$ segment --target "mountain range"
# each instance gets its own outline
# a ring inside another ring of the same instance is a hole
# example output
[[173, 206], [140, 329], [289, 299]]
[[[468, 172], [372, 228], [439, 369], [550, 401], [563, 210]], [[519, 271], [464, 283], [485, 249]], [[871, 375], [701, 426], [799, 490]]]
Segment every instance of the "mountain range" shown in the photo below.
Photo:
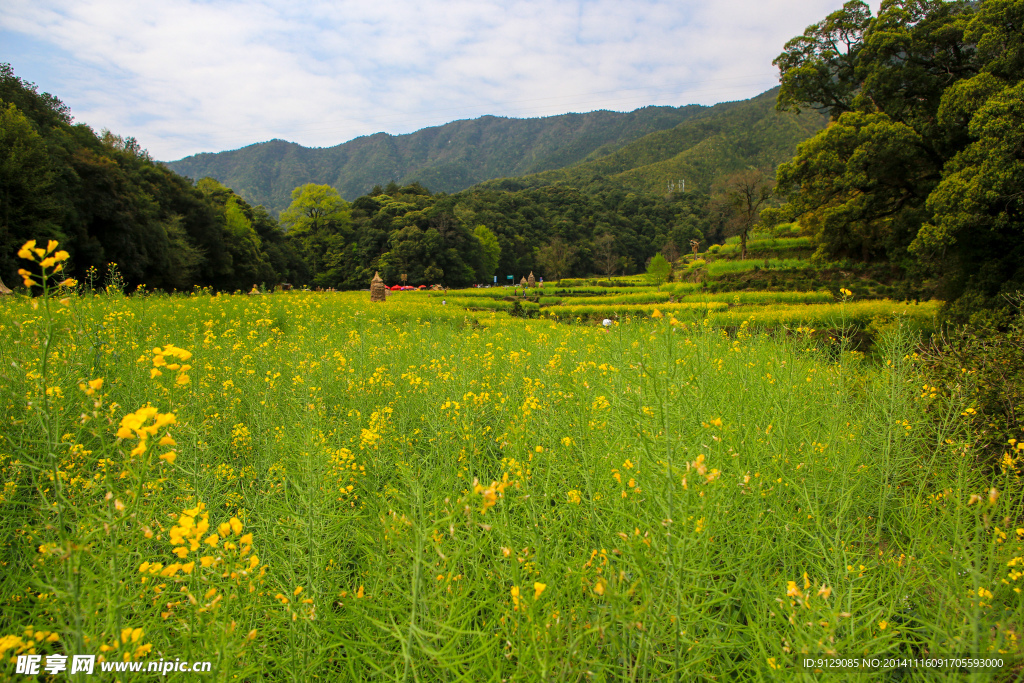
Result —
[[612, 178], [633, 191], [664, 192], [688, 183], [687, 189], [707, 189], [718, 175], [753, 165], [774, 165], [791, 157], [797, 144], [825, 125], [824, 117], [808, 112], [797, 115], [774, 110], [776, 88], [748, 100], [705, 106], [664, 107], [650, 106], [624, 113], [605, 110], [526, 119], [489, 116], [452, 122], [402, 135], [378, 133], [326, 148], [308, 148], [279, 138], [230, 151], [200, 154], [165, 163], [174, 172], [197, 179], [210, 176], [230, 187], [252, 204], [262, 204], [275, 215], [288, 206], [293, 188], [306, 183], [330, 184], [349, 200], [369, 192], [374, 185], [419, 183], [433, 191], [456, 192], [486, 181], [509, 189], [554, 184], [575, 184], [596, 177]]

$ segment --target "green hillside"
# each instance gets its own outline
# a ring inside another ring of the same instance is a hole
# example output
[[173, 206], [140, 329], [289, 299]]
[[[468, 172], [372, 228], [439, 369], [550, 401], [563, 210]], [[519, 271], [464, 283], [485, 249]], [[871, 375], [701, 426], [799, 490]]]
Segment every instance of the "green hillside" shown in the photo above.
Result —
[[435, 191], [452, 193], [480, 183], [499, 189], [520, 189], [556, 184], [576, 185], [600, 177], [611, 179], [628, 190], [663, 193], [685, 180], [688, 188], [706, 191], [718, 176], [749, 166], [775, 165], [791, 157], [797, 144], [824, 126], [825, 118], [812, 113], [797, 114], [775, 112], [776, 88], [751, 99], [712, 106], [648, 107], [627, 113], [604, 111], [529, 119], [512, 119], [489, 116], [423, 129], [407, 135], [373, 134], [329, 148], [309, 148], [279, 139], [227, 152], [196, 155], [166, 164], [173, 171], [194, 178], [213, 177], [236, 191], [251, 204], [261, 204], [276, 214], [288, 206], [292, 189], [306, 183], [331, 184], [349, 201], [391, 181], [402, 185], [417, 182]]
[[374, 185], [395, 181], [401, 185], [418, 182], [435, 191], [454, 192], [491, 178], [531, 174], [562, 167], [608, 154], [648, 134], [673, 127], [706, 111], [707, 107], [692, 105], [680, 108], [651, 106], [626, 113], [603, 111], [527, 119], [514, 119], [490, 116], [453, 122], [398, 136], [382, 133], [361, 137], [330, 148], [309, 148], [279, 139], [256, 144], [237, 150], [196, 155], [166, 164], [173, 171], [197, 179], [210, 176], [231, 187], [252, 204], [262, 204], [276, 214], [288, 206], [292, 189], [305, 183], [330, 184], [349, 201], [370, 191]]
[[579, 186], [597, 178], [609, 180], [629, 190], [663, 194], [679, 187], [679, 182], [684, 180], [686, 189], [707, 192], [719, 176], [751, 166], [774, 166], [791, 158], [798, 144], [824, 127], [827, 119], [812, 112], [797, 114], [776, 111], [775, 104], [778, 89], [772, 89], [752, 99], [715, 105], [670, 129], [655, 132], [634, 141], [609, 154], [568, 167], [517, 178], [506, 178], [484, 183], [486, 187], [511, 190], [558, 184]]

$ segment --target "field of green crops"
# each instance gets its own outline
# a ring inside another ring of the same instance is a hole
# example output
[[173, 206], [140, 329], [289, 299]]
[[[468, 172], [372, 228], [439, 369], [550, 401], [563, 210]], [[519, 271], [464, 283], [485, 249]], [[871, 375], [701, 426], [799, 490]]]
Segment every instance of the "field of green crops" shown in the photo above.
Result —
[[215, 680], [660, 680], [671, 677], [791, 680], [802, 654], [883, 655], [1015, 652], [1022, 605], [1018, 588], [1020, 487], [1010, 476], [991, 485], [973, 465], [963, 405], [922, 388], [908, 330], [897, 328], [882, 338], [884, 362], [873, 366], [856, 354], [826, 355], [809, 336], [745, 332], [729, 336], [706, 324], [687, 324], [671, 309], [604, 328], [463, 311], [416, 292], [371, 305], [366, 294], [290, 293], [266, 296], [68, 296], [64, 302], [7, 298], [0, 312], [3, 436], [0, 453], [3, 552], [1, 646], [12, 675], [16, 654], [91, 653], [107, 661], [210, 660]]
[[[4, 482], [0, 503], [0, 653], [5, 677], [15, 678], [18, 656], [94, 655], [98, 667], [184, 660], [211, 662], [207, 675], [171, 671], [169, 680], [380, 681], [796, 680], [804, 656], [906, 657], [1019, 654], [1024, 554], [1021, 484], [1015, 472], [985, 473], [972, 456], [969, 406], [929, 385], [916, 360], [914, 320], [879, 303], [891, 324], [878, 330], [877, 362], [842, 346], [825, 348], [810, 330], [762, 327], [746, 306], [713, 301], [658, 305], [647, 315], [622, 315], [609, 326], [469, 310], [423, 292], [404, 292], [372, 304], [367, 293], [290, 293], [248, 296], [94, 294], [66, 289], [35, 299], [13, 296], [0, 300], [0, 469]], [[907, 669], [899, 680], [962, 680], [964, 672]], [[862, 315], [856, 302], [837, 302], [846, 320]]]

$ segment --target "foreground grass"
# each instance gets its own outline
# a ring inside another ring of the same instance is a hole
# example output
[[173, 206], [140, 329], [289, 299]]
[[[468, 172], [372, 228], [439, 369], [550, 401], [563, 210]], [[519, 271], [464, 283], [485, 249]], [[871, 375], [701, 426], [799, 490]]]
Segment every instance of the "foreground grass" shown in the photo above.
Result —
[[[1015, 476], [988, 481], [974, 465], [963, 405], [921, 388], [910, 338], [898, 330], [880, 337], [881, 366], [868, 365], [855, 354], [819, 350], [811, 337], [720, 331], [663, 317], [614, 325], [610, 330], [447, 308], [425, 294], [405, 294], [371, 305], [366, 294], [290, 294], [254, 297], [84, 297], [47, 311], [13, 298], [0, 306], [0, 466], [5, 482], [0, 508], [4, 571], [0, 575], [0, 642], [5, 660], [19, 653], [93, 653], [109, 659], [210, 659], [216, 680], [693, 680], [793, 680], [802, 653], [866, 656], [1018, 652], [1021, 494]], [[908, 669], [903, 680], [962, 677]], [[150, 404], [159, 416], [135, 413]]]

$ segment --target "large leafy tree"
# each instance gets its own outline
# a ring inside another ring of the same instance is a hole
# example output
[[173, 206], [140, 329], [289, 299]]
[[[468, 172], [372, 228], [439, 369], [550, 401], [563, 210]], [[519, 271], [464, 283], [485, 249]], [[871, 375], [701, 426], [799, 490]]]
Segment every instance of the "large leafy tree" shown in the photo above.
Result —
[[943, 279], [944, 295], [950, 298], [968, 295], [954, 305], [954, 313], [965, 318], [975, 309], [1001, 306], [1000, 296], [1024, 285], [1024, 83], [1019, 83], [988, 98], [971, 119], [969, 129], [973, 142], [946, 164], [942, 181], [929, 196], [927, 205], [932, 217], [923, 226], [910, 246], [911, 251], [952, 276]]
[[334, 231], [347, 227], [350, 221], [350, 212], [348, 203], [341, 197], [337, 190], [329, 185], [320, 185], [309, 183], [296, 188], [292, 191], [292, 202], [280, 217], [281, 224], [293, 235], [302, 235], [323, 230]]
[[253, 226], [253, 210], [244, 200], [228, 188], [212, 178], [203, 178], [196, 185], [217, 209], [217, 223], [221, 228], [225, 254], [230, 264], [230, 276], [216, 283], [222, 288], [247, 290], [254, 285], [274, 285], [280, 280], [271, 266], [263, 247], [262, 240]]
[[478, 274], [481, 282], [488, 282], [496, 275], [501, 256], [501, 247], [496, 235], [485, 226], [481, 224], [474, 229], [474, 233], [481, 246], [480, 266]]
[[775, 62], [781, 73], [780, 109], [810, 107], [830, 114], [830, 126], [799, 147], [796, 158], [778, 168], [778, 187], [788, 201], [781, 210], [768, 213], [775, 220], [796, 218], [818, 235], [820, 256], [887, 260], [902, 266], [922, 292], [937, 292], [952, 302], [946, 313], [962, 319], [972, 307], [999, 305], [999, 293], [1024, 285], [1013, 244], [1019, 244], [1020, 217], [1012, 201], [1021, 188], [1015, 168], [1017, 111], [1013, 106], [1024, 71], [1024, 0], [941, 1], [937, 0], [886, 0], [875, 18], [864, 3], [854, 0], [788, 43]]
[[559, 280], [567, 275], [578, 256], [579, 249], [557, 235], [546, 245], [537, 248], [536, 259], [550, 279]]
[[310, 183], [293, 189], [291, 205], [281, 214], [280, 221], [298, 247], [299, 251], [309, 268], [313, 284], [326, 287], [334, 286], [341, 275], [338, 270], [344, 259], [345, 246], [350, 235], [351, 217], [350, 206], [332, 186]]

